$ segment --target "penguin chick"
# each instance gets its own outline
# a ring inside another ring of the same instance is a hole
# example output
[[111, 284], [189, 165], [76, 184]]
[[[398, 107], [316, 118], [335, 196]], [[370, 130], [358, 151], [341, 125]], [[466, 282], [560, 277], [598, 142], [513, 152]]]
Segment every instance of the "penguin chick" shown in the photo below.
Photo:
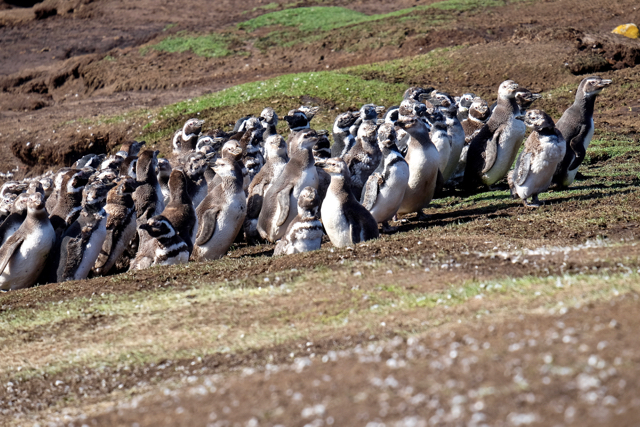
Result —
[[245, 123], [245, 132], [239, 142], [243, 150], [243, 157], [242, 161], [247, 170], [250, 183], [254, 176], [257, 174], [264, 164], [265, 160], [261, 151], [264, 129], [260, 121], [255, 118], [250, 118]]
[[515, 98], [521, 112], [524, 113], [528, 109], [529, 109], [532, 104], [535, 100], [539, 99], [543, 96], [541, 94], [533, 93], [529, 89], [522, 88], [516, 92], [516, 96]]
[[345, 161], [339, 158], [330, 158], [321, 165], [331, 177], [331, 183], [321, 209], [322, 220], [326, 231], [333, 245], [337, 247], [353, 246], [355, 244], [379, 237], [377, 222], [368, 210], [357, 201], [351, 189], [350, 174]]
[[377, 142], [377, 126], [368, 120], [362, 124], [359, 130], [356, 143], [352, 149], [347, 154], [344, 159], [348, 167], [350, 174], [350, 180], [354, 194], [361, 195], [363, 187], [369, 177], [378, 166], [382, 157], [382, 154]]
[[282, 137], [276, 134], [267, 138], [265, 143], [266, 163], [254, 178], [251, 183], [248, 190], [247, 205], [247, 215], [243, 227], [247, 240], [249, 244], [256, 244], [259, 240], [260, 236], [257, 230], [258, 217], [262, 208], [264, 196], [273, 183], [281, 174], [288, 160], [286, 143]]
[[201, 132], [204, 121], [193, 118], [187, 121], [183, 126], [183, 128], [175, 133], [173, 139], [173, 153], [178, 154], [185, 153], [195, 149], [198, 138]]
[[116, 186], [107, 192], [106, 204], [104, 208], [107, 214], [106, 231], [106, 236], [99, 254], [94, 264], [93, 269], [94, 273], [98, 275], [105, 275], [110, 271], [136, 234], [136, 213], [132, 195], [137, 185], [133, 179], [127, 177], [123, 177], [118, 181]]
[[198, 221], [198, 230], [192, 256], [195, 261], [219, 259], [226, 253], [241, 229], [246, 215], [246, 198], [242, 183], [242, 174], [239, 164], [229, 159], [219, 159], [213, 167], [216, 174], [221, 180], [220, 184], [211, 190], [196, 210]]
[[408, 183], [410, 174], [408, 165], [396, 146], [396, 134], [393, 124], [385, 123], [378, 129], [378, 144], [382, 153], [382, 159], [378, 167], [368, 179], [362, 193], [362, 204], [372, 215], [377, 222], [383, 224], [383, 231], [393, 231], [387, 222], [395, 216], [402, 202]]
[[178, 235], [169, 220], [160, 215], [151, 218], [144, 224], [140, 225], [140, 229], [144, 231], [149, 236], [142, 244], [135, 258], [131, 263], [130, 270], [141, 270], [160, 265], [168, 265], [183, 264], [188, 262], [189, 256], [187, 245]]
[[[524, 148], [517, 161], [514, 169], [509, 175], [508, 180], [512, 195], [516, 195], [522, 199], [525, 206], [532, 207], [539, 207], [538, 194], [548, 189], [558, 165], [565, 156], [566, 144], [561, 133], [557, 130], [551, 117], [541, 110], [529, 110], [525, 115], [525, 125], [533, 129], [526, 141]], [[527, 203], [528, 197], [532, 197], [532, 203]]]
[[471, 140], [489, 118], [491, 113], [487, 102], [481, 98], [475, 97], [468, 110], [468, 118], [462, 122], [462, 126], [465, 133], [465, 142], [467, 146]]
[[561, 133], [566, 142], [566, 151], [565, 156], [554, 175], [553, 182], [561, 187], [567, 187], [573, 183], [579, 167], [585, 157], [587, 149], [595, 130], [593, 119], [593, 115], [596, 97], [605, 88], [613, 82], [596, 76], [584, 78], [577, 89], [574, 103], [566, 110], [558, 121], [556, 127]]
[[523, 141], [526, 130], [525, 123], [515, 118], [520, 116], [519, 107], [515, 100], [516, 93], [520, 88], [517, 83], [507, 79], [499, 86], [497, 106], [487, 122], [470, 142], [467, 158], [463, 184], [466, 189], [474, 189], [482, 185], [490, 186], [505, 177], [514, 160]]
[[197, 220], [195, 212], [187, 187], [187, 178], [182, 170], [178, 169], [174, 169], [171, 173], [168, 184], [170, 191], [170, 200], [163, 211], [161, 215], [171, 222], [176, 232], [187, 245], [190, 256], [193, 249], [193, 235]]
[[320, 202], [317, 190], [312, 187], [305, 187], [300, 194], [298, 201], [298, 214], [289, 225], [282, 239], [277, 244], [274, 251], [274, 256], [306, 252], [320, 249], [323, 233], [322, 224], [319, 219], [319, 208]]
[[282, 237], [289, 224], [296, 215], [295, 208], [300, 193], [305, 187], [310, 186], [317, 189], [318, 185], [318, 176], [313, 157], [312, 150], [318, 139], [316, 131], [311, 129], [306, 129], [296, 133], [289, 146], [290, 158], [282, 173], [264, 195], [262, 209], [259, 215], [257, 228], [262, 238], [273, 243]]
[[184, 167], [183, 171], [186, 177], [186, 181], [188, 194], [193, 204], [194, 208], [198, 206], [207, 194], [207, 182], [204, 176], [205, 172], [209, 169], [209, 162], [206, 156], [198, 151], [194, 153], [189, 153], [184, 162]]
[[359, 112], [346, 112], [338, 115], [335, 120], [333, 128], [333, 144], [331, 147], [331, 157], [343, 157], [355, 144], [355, 137], [351, 134], [350, 129], [359, 117]]
[[83, 193], [82, 209], [78, 218], [63, 234], [60, 249], [60, 259], [57, 269], [57, 282], [73, 280], [82, 280], [87, 278], [99, 255], [107, 234], [107, 215], [103, 205], [110, 187], [99, 182], [85, 186]]
[[84, 188], [88, 181], [91, 175], [91, 170], [79, 169], [71, 169], [64, 174], [61, 180], [61, 187], [57, 199], [57, 203], [50, 213], [50, 219], [57, 236], [61, 236], [65, 229], [75, 221], [80, 213]]
[[38, 278], [44, 267], [55, 240], [55, 232], [47, 215], [43, 195], [36, 193], [30, 195], [27, 204], [27, 216], [20, 227], [0, 248], [0, 290], [13, 290], [25, 288], [35, 285]]

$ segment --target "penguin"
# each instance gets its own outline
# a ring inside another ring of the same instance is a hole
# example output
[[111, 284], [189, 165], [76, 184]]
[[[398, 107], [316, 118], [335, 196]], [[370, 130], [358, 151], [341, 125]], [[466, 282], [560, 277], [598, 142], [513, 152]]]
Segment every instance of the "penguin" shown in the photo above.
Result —
[[170, 196], [170, 191], [168, 185], [169, 178], [172, 171], [171, 163], [166, 159], [159, 157], [157, 165], [157, 180], [159, 184], [163, 197], [163, 201], [165, 205], [169, 202]]
[[[436, 106], [443, 115], [445, 119], [447, 131], [450, 139], [451, 149], [445, 168], [442, 172], [444, 181], [447, 182], [453, 174], [458, 164], [461, 152], [465, 144], [465, 137], [464, 130], [457, 117], [458, 108], [453, 98], [449, 95], [443, 92], [433, 91], [431, 95], [431, 103]], [[432, 137], [434, 144], [436, 142]]]
[[487, 102], [481, 98], [476, 97], [468, 108], [468, 118], [461, 123], [465, 134], [465, 144], [468, 145], [475, 135], [489, 118], [491, 113]]
[[106, 236], [102, 247], [93, 267], [93, 272], [97, 275], [104, 275], [110, 272], [110, 271], [127, 247], [136, 234], [136, 212], [134, 202], [132, 196], [137, 184], [134, 180], [128, 177], [123, 177], [118, 181], [116, 186], [107, 192], [106, 204], [104, 209], [107, 214], [106, 231]]
[[202, 126], [205, 120], [200, 120], [193, 118], [186, 121], [183, 128], [175, 133], [173, 139], [173, 154], [179, 154], [195, 150], [197, 141], [202, 129]]
[[146, 150], [141, 152], [136, 165], [136, 178], [138, 186], [133, 194], [133, 197], [136, 208], [136, 213], [138, 224], [146, 224], [150, 218], [161, 213], [164, 208], [163, 196], [157, 179], [156, 172], [157, 159], [158, 151]]
[[[529, 90], [525, 88], [519, 88], [516, 92], [515, 97], [516, 103], [517, 103], [521, 113], [524, 114], [526, 110], [530, 107], [535, 100], [540, 99], [543, 95], [533, 93]], [[497, 102], [494, 102], [491, 106], [491, 111], [493, 111], [497, 105]]]
[[14, 234], [25, 220], [27, 213], [28, 193], [22, 193], [16, 197], [11, 208], [10, 213], [0, 226], [0, 246], [6, 242], [10, 236]]
[[252, 117], [251, 115], [247, 115], [237, 120], [231, 133], [233, 135], [244, 131], [244, 124], [248, 119]]
[[186, 244], [190, 255], [193, 249], [193, 235], [197, 220], [195, 212], [187, 187], [187, 178], [184, 172], [179, 169], [174, 169], [171, 173], [168, 185], [170, 190], [170, 200], [163, 211], [161, 215], [165, 218], [170, 221], [175, 231]]
[[277, 134], [278, 116], [274, 109], [270, 107], [267, 107], [262, 110], [259, 119], [262, 123], [264, 130], [263, 138], [265, 141], [269, 137]]
[[105, 170], [110, 169], [115, 171], [119, 174], [121, 167], [122, 163], [124, 160], [121, 156], [111, 155], [103, 160], [99, 167], [100, 170]]
[[321, 209], [322, 222], [332, 244], [337, 247], [353, 246], [358, 243], [377, 238], [379, 234], [377, 222], [368, 210], [357, 201], [351, 189], [350, 174], [345, 161], [339, 158], [330, 158], [321, 165], [331, 176], [331, 182], [324, 202]]
[[46, 208], [47, 212], [51, 213], [55, 207], [57, 203], [58, 197], [61, 191], [62, 183], [65, 178], [66, 173], [72, 169], [70, 168], [62, 168], [55, 173], [53, 180], [53, 189], [50, 195], [46, 199]]
[[160, 265], [167, 265], [184, 264], [188, 262], [189, 256], [187, 244], [177, 234], [169, 220], [160, 215], [151, 217], [146, 223], [140, 225], [140, 229], [144, 231], [149, 237], [142, 243], [139, 250], [131, 264], [129, 270], [141, 270]]
[[266, 138], [265, 147], [266, 160], [265, 164], [252, 181], [248, 189], [247, 206], [247, 212], [245, 221], [243, 227], [247, 240], [249, 244], [256, 244], [259, 240], [260, 236], [257, 230], [258, 217], [262, 208], [264, 196], [275, 180], [279, 177], [288, 161], [286, 142], [282, 136], [276, 134]]
[[468, 118], [469, 109], [473, 101], [476, 96], [472, 93], [465, 93], [459, 97], [455, 97], [454, 100], [458, 107], [457, 112], [457, 118], [461, 123]]
[[274, 252], [274, 256], [286, 255], [311, 251], [320, 249], [323, 235], [323, 228], [319, 218], [320, 201], [317, 190], [312, 187], [306, 187], [301, 191], [298, 201], [297, 208], [298, 214], [289, 225], [282, 239], [277, 242]]
[[220, 259], [226, 253], [241, 229], [246, 215], [246, 198], [242, 183], [242, 173], [238, 162], [223, 158], [216, 161], [213, 167], [217, 175], [221, 178], [221, 183], [209, 192], [196, 211], [198, 219], [198, 229], [193, 250], [192, 257], [195, 261]]
[[53, 190], [53, 180], [50, 176], [40, 177], [39, 181], [42, 186], [44, 193], [45, 199], [46, 199], [52, 194]]
[[82, 168], [87, 167], [98, 169], [106, 156], [105, 154], [89, 154], [84, 156], [73, 164], [72, 167], [78, 169]]
[[26, 191], [28, 187], [28, 183], [14, 181], [10, 181], [3, 184], [0, 190], [0, 197], [3, 197], [8, 194], [13, 194], [18, 195]]
[[[420, 103], [427, 103], [431, 93], [435, 90], [433, 87], [428, 87], [424, 88], [420, 87], [410, 87], [406, 89], [403, 95], [403, 101], [408, 99], [416, 101]], [[427, 105], [427, 107], [434, 107], [431, 105]]]
[[[526, 207], [538, 207], [542, 204], [538, 199], [538, 194], [548, 189], [558, 165], [565, 156], [566, 144], [559, 130], [557, 130], [551, 117], [541, 110], [534, 109], [526, 112], [524, 121], [526, 126], [533, 129], [526, 141], [524, 147], [517, 160], [514, 170], [509, 173], [508, 178], [509, 185], [513, 196], [521, 198]], [[532, 203], [527, 202], [528, 197], [532, 197]]]
[[382, 159], [378, 167], [368, 179], [362, 193], [362, 204], [371, 214], [378, 223], [382, 223], [382, 232], [390, 232], [398, 230], [389, 226], [388, 221], [395, 216], [402, 201], [408, 184], [410, 174], [409, 166], [400, 153], [396, 145], [396, 134], [393, 123], [385, 123], [378, 129], [378, 144], [382, 153]]
[[507, 79], [499, 86], [497, 106], [487, 122], [470, 142], [467, 157], [467, 162], [462, 185], [468, 190], [474, 189], [481, 185], [490, 186], [505, 177], [514, 161], [525, 135], [526, 128], [522, 120], [516, 119], [520, 112], [519, 107], [515, 100], [515, 94], [520, 88], [517, 83]]
[[27, 203], [27, 216], [20, 227], [0, 248], [0, 291], [13, 290], [30, 287], [36, 284], [37, 279], [44, 267], [55, 240], [55, 232], [47, 215], [43, 195], [39, 193], [29, 195]]
[[122, 144], [119, 151], [121, 153], [126, 153], [123, 158], [130, 157], [137, 157], [143, 147], [147, 143], [144, 141], [136, 141], [128, 141]]
[[64, 233], [60, 247], [60, 258], [57, 268], [57, 282], [73, 280], [82, 280], [87, 278], [99, 255], [107, 235], [107, 215], [103, 207], [108, 192], [112, 185], [106, 185], [99, 183], [86, 185], [83, 192], [82, 210], [78, 218]]
[[199, 152], [189, 153], [185, 159], [183, 171], [185, 175], [188, 194], [194, 207], [197, 207], [206, 196], [208, 191], [207, 182], [204, 176], [205, 172], [209, 169], [209, 161], [205, 155]]
[[78, 218], [82, 205], [83, 190], [91, 175], [91, 171], [84, 169], [71, 169], [64, 174], [61, 181], [61, 187], [57, 199], [57, 203], [50, 213], [50, 220], [56, 232], [57, 237], [61, 236], [64, 231], [70, 225]]
[[613, 80], [603, 79], [597, 76], [593, 76], [583, 79], [577, 89], [574, 103], [563, 114], [556, 125], [566, 142], [566, 151], [565, 156], [554, 175], [553, 183], [561, 187], [568, 187], [573, 183], [579, 167], [585, 157], [587, 148], [593, 136], [595, 129], [593, 119], [594, 106], [597, 95], [605, 88], [611, 84]]
[[198, 139], [196, 146], [196, 151], [200, 152], [204, 154], [213, 153], [218, 153], [223, 145], [228, 139], [224, 137], [213, 137], [209, 135], [201, 135]]
[[429, 115], [428, 119], [431, 126], [431, 130], [429, 136], [432, 142], [438, 151], [439, 155], [439, 167], [440, 171], [443, 175], [443, 180], [447, 178], [444, 174], [447, 169], [451, 155], [454, 156], [451, 137], [447, 132], [446, 120], [443, 114], [437, 110], [433, 110]]
[[350, 128], [350, 132], [356, 139], [356, 145], [357, 143], [357, 137], [359, 136], [361, 127], [364, 123], [377, 125], [378, 114], [380, 114], [384, 111], [385, 107], [383, 106], [377, 106], [374, 104], [364, 104], [359, 111], [359, 116], [354, 123]]
[[429, 130], [427, 124], [418, 116], [405, 114], [411, 111], [405, 111], [402, 106], [400, 110], [402, 118], [396, 124], [410, 135], [407, 153], [405, 159], [409, 167], [409, 181], [401, 204], [396, 214], [401, 215], [417, 212], [419, 217], [423, 217], [422, 209], [428, 206], [434, 196], [436, 189], [443, 180], [439, 167], [439, 153], [429, 137]]
[[[407, 97], [402, 101], [400, 106], [397, 111], [397, 115], [392, 116], [393, 122], [395, 125], [398, 120], [411, 116], [418, 116], [426, 125], [429, 131], [432, 125], [423, 119], [427, 111], [427, 107], [425, 103], [416, 100], [412, 97]], [[403, 129], [399, 126], [396, 126], [397, 140], [396, 144], [403, 155], [406, 156], [410, 135]], [[421, 94], [419, 98], [424, 99], [425, 95], [420, 92]], [[435, 108], [429, 103], [431, 110]]]
[[120, 166], [119, 175], [122, 176], [128, 176], [134, 179], [138, 178], [136, 175], [138, 156], [128, 156], [121, 162]]
[[377, 142], [377, 125], [369, 121], [364, 121], [360, 127], [354, 147], [348, 152], [344, 158], [350, 173], [350, 181], [353, 193], [359, 195], [362, 193], [362, 189], [368, 178], [378, 166], [382, 157], [382, 153]]
[[[320, 162], [331, 157], [330, 144], [328, 137], [328, 130], [317, 130], [318, 137], [318, 141], [312, 150], [314, 158], [314, 162]], [[330, 184], [330, 176], [320, 167], [316, 166], [316, 170], [318, 174], [318, 189], [317, 189], [320, 201], [320, 206], [321, 206], [327, 191], [328, 187]]]
[[262, 238], [272, 243], [281, 238], [292, 220], [296, 215], [295, 208], [300, 193], [305, 187], [310, 186], [317, 189], [319, 182], [312, 152], [312, 148], [317, 142], [318, 137], [316, 131], [311, 129], [306, 129], [296, 133], [289, 146], [290, 159], [282, 173], [264, 195], [262, 209], [259, 215], [257, 228]]
[[[290, 130], [289, 135], [287, 138], [287, 146], [290, 147], [291, 141], [295, 138], [296, 133], [306, 129], [310, 129], [310, 122], [319, 110], [319, 107], [300, 106], [297, 110], [290, 110], [287, 115], [283, 118], [287, 123]], [[291, 155], [291, 151], [289, 148], [288, 154]]]
[[264, 164], [264, 158], [261, 151], [264, 129], [260, 121], [255, 118], [250, 118], [245, 123], [245, 131], [239, 142], [243, 150], [243, 158], [242, 160], [248, 172], [249, 184]]
[[343, 157], [355, 144], [355, 136], [349, 131], [359, 117], [359, 112], [352, 112], [348, 111], [340, 114], [336, 117], [333, 128], [333, 144], [331, 147], [331, 157]]
[[[247, 169], [242, 161], [242, 156], [243, 152], [242, 148], [237, 140], [231, 139], [224, 144], [222, 149], [221, 156], [222, 159], [228, 159], [233, 162], [237, 162], [241, 171], [243, 179], [243, 189], [247, 194], [250, 183]], [[210, 193], [213, 188], [221, 183], [221, 177], [216, 175], [207, 182], [207, 194]], [[208, 168], [211, 172], [214, 169]]]

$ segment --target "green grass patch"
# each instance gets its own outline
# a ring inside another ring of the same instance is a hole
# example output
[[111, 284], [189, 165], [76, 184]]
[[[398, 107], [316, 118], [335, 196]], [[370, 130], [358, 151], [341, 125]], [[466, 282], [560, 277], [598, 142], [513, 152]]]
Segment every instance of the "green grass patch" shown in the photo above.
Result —
[[146, 53], [149, 48], [160, 51], [173, 53], [190, 51], [199, 56], [206, 57], [221, 57], [229, 55], [235, 52], [230, 47], [234, 40], [230, 36], [214, 33], [207, 35], [198, 36], [179, 33], [178, 35], [168, 37], [156, 44], [143, 49], [141, 53]]

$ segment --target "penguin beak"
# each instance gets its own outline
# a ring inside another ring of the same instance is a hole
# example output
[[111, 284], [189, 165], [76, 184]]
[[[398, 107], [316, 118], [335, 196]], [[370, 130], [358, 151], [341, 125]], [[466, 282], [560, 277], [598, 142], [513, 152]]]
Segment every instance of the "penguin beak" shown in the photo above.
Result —
[[522, 121], [525, 121], [525, 115], [517, 115], [519, 116], [515, 116], [515, 119]]
[[599, 87], [603, 88], [611, 84], [612, 82], [612, 80], [608, 79], [604, 79], [600, 81]]

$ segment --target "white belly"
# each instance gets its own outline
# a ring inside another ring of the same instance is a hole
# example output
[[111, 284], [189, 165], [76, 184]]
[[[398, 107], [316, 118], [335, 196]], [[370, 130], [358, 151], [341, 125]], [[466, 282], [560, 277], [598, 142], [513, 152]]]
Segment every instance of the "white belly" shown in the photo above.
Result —
[[225, 255], [243, 225], [246, 214], [246, 200], [244, 196], [244, 191], [236, 194], [221, 211], [216, 218], [216, 227], [213, 235], [206, 244], [194, 246], [194, 253], [197, 260], [209, 260], [218, 259]]
[[[291, 230], [293, 234], [292, 239], [293, 244], [288, 249], [286, 253], [290, 254], [307, 252], [320, 249], [323, 232], [318, 220], [316, 223], [319, 227], [311, 230], [306, 228], [295, 228]], [[305, 223], [304, 225], [309, 225], [309, 223]]]
[[533, 195], [538, 194], [548, 189], [558, 165], [564, 158], [566, 147], [563, 141], [561, 144], [554, 143], [556, 139], [552, 142], [547, 138], [540, 138], [542, 150], [535, 158], [531, 164], [529, 173], [523, 185], [515, 185], [516, 192], [521, 199], [525, 200]]
[[517, 120], [512, 116], [507, 127], [503, 130], [498, 143], [496, 160], [492, 168], [483, 175], [482, 180], [485, 185], [492, 185], [506, 176], [513, 163], [524, 138], [526, 131], [526, 127], [521, 120]]
[[52, 247], [55, 239], [55, 233], [50, 223], [45, 226], [32, 231], [21, 245], [18, 251], [15, 251], [5, 269], [0, 276], [0, 289], [7, 290], [13, 290], [25, 288], [35, 285], [38, 277], [43, 269]]
[[274, 224], [271, 228], [270, 239], [271, 242], [275, 242], [283, 237], [289, 225], [297, 215], [297, 204], [299, 196], [303, 189], [310, 186], [318, 190], [319, 180], [316, 167], [313, 165], [304, 170], [296, 183], [290, 196], [289, 206], [289, 210], [287, 218], [283, 224], [278, 227], [275, 222], [279, 216], [280, 211], [278, 206], [276, 213], [271, 220]]
[[322, 222], [329, 237], [333, 245], [337, 247], [344, 247], [352, 245], [351, 233], [350, 226], [345, 217], [341, 203], [335, 195], [329, 190], [322, 205], [321, 212]]
[[439, 165], [439, 155], [435, 147], [430, 146], [425, 149], [419, 146], [411, 145], [406, 158], [409, 166], [409, 180], [398, 214], [405, 214], [420, 211], [428, 205], [433, 198]]
[[404, 196], [409, 180], [409, 165], [405, 162], [397, 162], [390, 169], [388, 178], [379, 189], [379, 192], [374, 205], [370, 211], [375, 220], [379, 223], [386, 221], [391, 220], [398, 210], [403, 200]]
[[452, 147], [451, 140], [448, 134], [443, 130], [436, 130], [434, 127], [431, 132], [431, 139], [433, 143], [438, 151], [439, 155], [439, 168], [443, 175], [446, 169], [452, 153]]

